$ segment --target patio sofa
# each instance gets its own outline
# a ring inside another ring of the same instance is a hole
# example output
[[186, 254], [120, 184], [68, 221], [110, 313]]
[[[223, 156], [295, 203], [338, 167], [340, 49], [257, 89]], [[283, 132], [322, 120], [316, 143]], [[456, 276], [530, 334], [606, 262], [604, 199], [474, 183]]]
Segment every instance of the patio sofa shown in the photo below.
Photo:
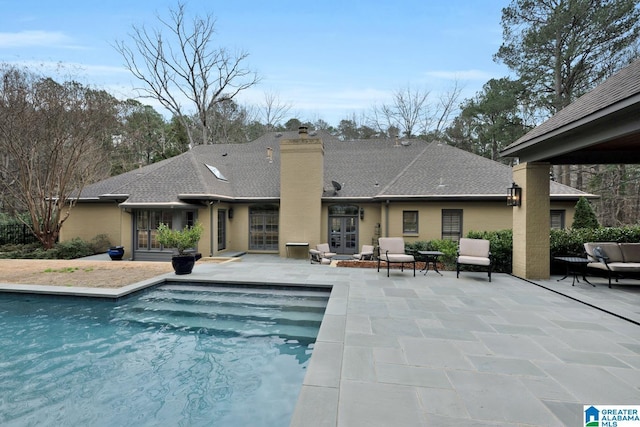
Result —
[[593, 242], [588, 242], [583, 244], [589, 262], [587, 268], [597, 270], [606, 274], [609, 284], [610, 289], [612, 276], [617, 283], [619, 278], [631, 276], [640, 277], [640, 243]]

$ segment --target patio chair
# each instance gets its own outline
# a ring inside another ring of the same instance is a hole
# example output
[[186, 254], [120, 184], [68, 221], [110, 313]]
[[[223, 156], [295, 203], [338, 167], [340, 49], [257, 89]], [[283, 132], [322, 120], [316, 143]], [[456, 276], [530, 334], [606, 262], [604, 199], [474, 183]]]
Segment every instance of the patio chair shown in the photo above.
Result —
[[321, 253], [321, 257], [324, 258], [330, 259], [336, 255], [338, 254], [331, 252], [330, 253], [330, 248], [328, 243], [324, 243], [320, 244], [317, 244], [315, 249]]
[[323, 253], [319, 251], [316, 249], [310, 249], [309, 252], [310, 262], [311, 264], [315, 263], [322, 264], [330, 264], [331, 262], [330, 258], [327, 258], [323, 257]]
[[405, 253], [404, 239], [400, 237], [389, 237], [385, 238], [379, 238], [379, 254], [377, 266], [378, 272], [380, 268], [380, 262], [385, 261], [387, 265], [387, 275], [389, 278], [390, 264], [397, 263], [401, 265], [401, 271], [404, 271], [404, 263], [413, 264], [413, 274], [415, 278], [415, 266], [416, 262], [414, 256]]
[[487, 268], [488, 272], [489, 282], [491, 282], [492, 260], [490, 250], [490, 241], [483, 239], [460, 238], [458, 251], [458, 255], [456, 259], [456, 269], [457, 273], [456, 277], [459, 278], [460, 266], [463, 265], [472, 265]]
[[362, 245], [362, 247], [360, 253], [354, 254], [353, 253], [353, 258], [357, 260], [371, 260], [373, 259], [374, 247], [373, 245]]

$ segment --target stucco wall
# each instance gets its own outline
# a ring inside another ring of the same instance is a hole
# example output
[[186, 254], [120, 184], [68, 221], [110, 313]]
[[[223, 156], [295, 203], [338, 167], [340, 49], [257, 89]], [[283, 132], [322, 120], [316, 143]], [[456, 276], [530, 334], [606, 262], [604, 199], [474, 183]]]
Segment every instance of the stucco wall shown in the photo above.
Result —
[[70, 216], [63, 224], [60, 235], [60, 241], [66, 241], [76, 238], [80, 238], [86, 241], [90, 241], [96, 236], [100, 234], [107, 235], [112, 245], [124, 245], [121, 232], [123, 228], [122, 210], [114, 203], [110, 203], [87, 203], [75, 205], [71, 210]]

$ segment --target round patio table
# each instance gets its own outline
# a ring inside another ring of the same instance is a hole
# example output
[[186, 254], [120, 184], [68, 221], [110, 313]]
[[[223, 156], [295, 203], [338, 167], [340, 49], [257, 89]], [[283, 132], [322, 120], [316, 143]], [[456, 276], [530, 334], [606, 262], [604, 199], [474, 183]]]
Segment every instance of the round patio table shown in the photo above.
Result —
[[425, 268], [419, 271], [424, 271], [425, 276], [429, 270], [429, 265], [431, 262], [434, 271], [442, 276], [442, 273], [438, 270], [437, 266], [438, 258], [445, 253], [438, 251], [417, 251], [419, 258], [425, 262]]

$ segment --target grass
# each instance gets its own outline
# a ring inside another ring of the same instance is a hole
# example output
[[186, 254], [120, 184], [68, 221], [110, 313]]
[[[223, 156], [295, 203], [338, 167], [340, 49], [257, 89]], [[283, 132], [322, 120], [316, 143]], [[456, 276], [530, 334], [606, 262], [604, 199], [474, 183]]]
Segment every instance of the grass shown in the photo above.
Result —
[[[58, 269], [48, 268], [43, 271], [46, 273], [72, 273], [81, 269], [78, 267], [66, 267]], [[85, 268], [81, 271], [89, 272], [93, 271], [93, 268], [89, 267], [90, 268]]]

